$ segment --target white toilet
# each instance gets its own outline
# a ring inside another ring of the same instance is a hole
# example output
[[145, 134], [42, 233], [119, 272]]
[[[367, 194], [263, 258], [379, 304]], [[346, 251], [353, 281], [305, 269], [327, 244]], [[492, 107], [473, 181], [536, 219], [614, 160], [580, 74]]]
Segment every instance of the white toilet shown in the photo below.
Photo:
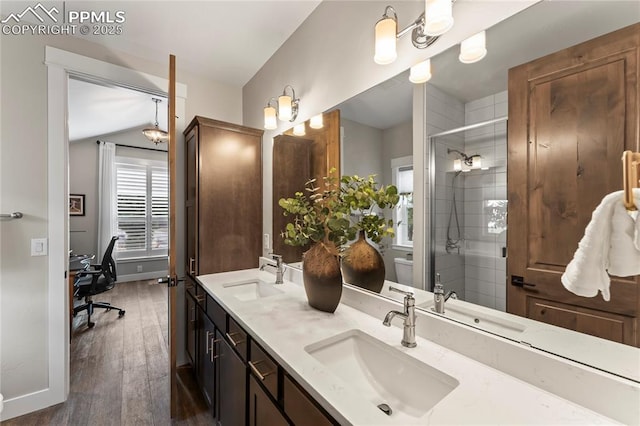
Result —
[[413, 286], [413, 261], [405, 258], [394, 258], [395, 268], [397, 281], [398, 283]]

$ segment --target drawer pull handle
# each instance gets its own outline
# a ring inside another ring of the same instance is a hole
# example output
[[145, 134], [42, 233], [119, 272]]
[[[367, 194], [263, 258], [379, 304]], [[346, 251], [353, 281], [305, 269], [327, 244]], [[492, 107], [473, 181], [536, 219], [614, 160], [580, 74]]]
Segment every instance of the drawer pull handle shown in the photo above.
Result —
[[262, 381], [264, 381], [266, 377], [274, 373], [274, 371], [269, 371], [265, 373], [262, 373], [258, 370], [257, 365], [263, 362], [263, 360], [258, 360], [260, 361], [249, 361], [249, 365], [251, 369], [258, 378]]
[[190, 258], [189, 261], [189, 272], [191, 275], [195, 275], [195, 258]]
[[211, 350], [212, 353], [213, 345], [212, 343], [210, 347], [210, 345], [211, 344], [213, 339], [210, 339], [210, 336], [215, 334], [209, 331], [206, 331], [206, 352], [204, 353], [209, 354]]
[[236, 341], [232, 338], [232, 336], [240, 334], [239, 332], [233, 332], [231, 333], [225, 333], [227, 338], [228, 338], [234, 347], [236, 347], [240, 344], [244, 342], [246, 340], [242, 340]]
[[195, 298], [198, 303], [202, 303], [205, 299], [205, 295], [197, 295]]

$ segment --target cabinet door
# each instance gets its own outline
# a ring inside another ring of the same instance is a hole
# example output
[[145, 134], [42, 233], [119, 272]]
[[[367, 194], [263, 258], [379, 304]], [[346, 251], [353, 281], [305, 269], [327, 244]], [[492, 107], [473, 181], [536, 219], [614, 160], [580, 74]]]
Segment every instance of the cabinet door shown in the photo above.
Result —
[[[610, 303], [600, 297], [586, 298], [574, 295], [564, 288], [560, 280], [566, 266], [570, 262], [594, 210], [604, 196], [622, 188], [622, 151], [638, 149], [638, 61], [640, 46], [640, 24], [636, 24], [509, 70], [508, 177], [508, 261], [507, 310], [511, 313], [557, 324], [573, 329], [582, 328], [585, 332], [632, 345], [640, 345], [640, 328], [638, 324], [638, 302], [640, 295], [637, 277], [612, 278]], [[601, 321], [578, 327], [588, 317], [576, 314], [586, 308], [603, 319], [610, 313], [627, 319], [612, 327]], [[564, 309], [575, 314], [560, 316], [560, 310], [546, 308], [547, 315], [542, 315], [536, 304], [529, 301], [531, 297], [565, 304]]]
[[245, 364], [226, 341], [222, 339], [217, 346], [219, 350], [219, 361], [220, 365], [219, 369], [218, 408], [217, 417], [219, 425], [226, 426], [232, 426], [245, 425], [247, 402], [246, 398], [247, 394], [247, 372]]
[[264, 391], [253, 376], [250, 376], [249, 382], [249, 426], [287, 426], [288, 423], [280, 412], [278, 408], [271, 400]]
[[192, 366], [196, 368], [196, 346], [197, 338], [196, 338], [198, 330], [197, 326], [198, 320], [196, 302], [189, 292], [185, 292], [186, 320], [186, 350]]
[[215, 382], [216, 378], [215, 363], [215, 348], [216, 330], [212, 321], [206, 315], [204, 311], [200, 310], [202, 318], [202, 324], [199, 342], [200, 342], [199, 361], [200, 361], [199, 382], [205, 399], [210, 407], [214, 408], [215, 398]]
[[186, 174], [186, 185], [185, 204], [186, 214], [185, 218], [186, 228], [186, 258], [187, 264], [185, 268], [188, 274], [195, 277], [197, 274], [197, 258], [196, 254], [197, 240], [197, 195], [198, 191], [197, 168], [198, 127], [194, 127], [186, 136], [185, 140], [186, 152], [186, 162], [185, 166]]
[[239, 126], [209, 120], [199, 127], [199, 142], [198, 151], [200, 167], [198, 177], [199, 181], [198, 214], [198, 274], [205, 274], [252, 268], [258, 267], [258, 258], [262, 253], [262, 148], [261, 139], [262, 131], [252, 130]]

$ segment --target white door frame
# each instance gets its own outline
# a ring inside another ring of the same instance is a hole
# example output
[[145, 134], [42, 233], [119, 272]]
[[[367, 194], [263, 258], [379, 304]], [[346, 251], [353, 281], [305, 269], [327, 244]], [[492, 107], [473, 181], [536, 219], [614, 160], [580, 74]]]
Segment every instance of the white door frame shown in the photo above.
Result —
[[[46, 45], [45, 62], [47, 66], [48, 90], [47, 112], [48, 122], [48, 231], [49, 244], [48, 277], [49, 286], [48, 297], [48, 388], [16, 399], [10, 408], [9, 401], [5, 401], [5, 415], [11, 410], [12, 417], [30, 412], [65, 401], [69, 392], [70, 361], [69, 346], [69, 295], [66, 274], [68, 267], [68, 135], [67, 127], [68, 81], [69, 75], [78, 75], [98, 79], [152, 94], [167, 95], [168, 79], [155, 76], [51, 47]], [[178, 128], [184, 128], [185, 104], [187, 93], [186, 84], [177, 84], [176, 114], [178, 118]]]

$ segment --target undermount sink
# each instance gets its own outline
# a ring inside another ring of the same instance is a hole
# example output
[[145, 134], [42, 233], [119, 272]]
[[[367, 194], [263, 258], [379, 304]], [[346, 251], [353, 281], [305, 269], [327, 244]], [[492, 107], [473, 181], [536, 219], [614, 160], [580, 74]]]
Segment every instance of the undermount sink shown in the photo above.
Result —
[[258, 279], [252, 279], [224, 284], [223, 287], [227, 293], [231, 294], [236, 298], [242, 301], [247, 301], [256, 300], [284, 293], [283, 291], [275, 287], [274, 283], [268, 283]]
[[[447, 302], [445, 305], [445, 313], [441, 315], [479, 328], [486, 331], [502, 335], [512, 336], [523, 333], [527, 327], [519, 323], [496, 315], [493, 315], [458, 304]], [[429, 301], [416, 306], [419, 308], [428, 309], [433, 311], [433, 302]]]
[[351, 330], [304, 347], [305, 351], [315, 358], [354, 391], [372, 404], [371, 409], [385, 412], [400, 423], [414, 421], [420, 418], [458, 386], [459, 382], [452, 377], [359, 330]]

